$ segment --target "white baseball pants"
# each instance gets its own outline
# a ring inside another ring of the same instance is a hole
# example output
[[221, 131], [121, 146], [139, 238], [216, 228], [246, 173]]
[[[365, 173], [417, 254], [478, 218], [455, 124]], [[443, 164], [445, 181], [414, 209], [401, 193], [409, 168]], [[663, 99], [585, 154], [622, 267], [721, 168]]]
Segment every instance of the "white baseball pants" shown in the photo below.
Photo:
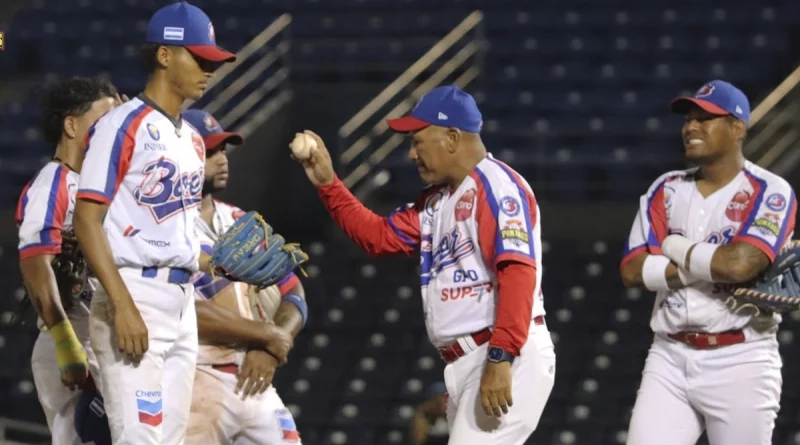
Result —
[[711, 445], [768, 445], [772, 443], [772, 434], [780, 402], [782, 380], [781, 371], [782, 363], [776, 339], [771, 338], [705, 350], [697, 350], [672, 339], [656, 336], [647, 358], [640, 387], [634, 407], [628, 433], [627, 445], [694, 445], [705, 430]]
[[122, 268], [120, 273], [148, 329], [149, 349], [138, 363], [131, 363], [125, 354], [119, 351], [114, 322], [107, 293], [102, 286], [98, 286], [91, 307], [90, 332], [91, 342], [98, 360], [100, 377], [97, 382], [99, 391], [103, 395], [113, 443], [117, 445], [183, 445], [188, 421], [198, 345], [197, 324], [194, 302], [194, 291], [191, 283], [177, 284], [169, 282], [170, 269], [162, 268], [152, 277], [143, 277], [142, 269]]
[[302, 444], [291, 413], [286, 408], [272, 385], [264, 393], [249, 397], [243, 400], [241, 395], [234, 392], [237, 380], [236, 375], [218, 370], [206, 365], [198, 366], [195, 376], [190, 418], [185, 445], [259, 445]]
[[487, 416], [483, 411], [480, 400], [480, 382], [487, 356], [488, 343], [480, 346], [445, 367], [444, 378], [448, 392], [447, 419], [450, 433], [448, 445], [523, 445], [536, 428], [553, 387], [555, 378], [555, 355], [553, 343], [546, 325], [536, 325], [532, 321], [527, 341], [512, 366], [512, 395], [513, 405], [508, 412], [499, 418]]
[[[74, 412], [76, 403], [81, 391], [71, 391], [62, 384], [55, 354], [55, 343], [50, 333], [45, 331], [39, 334], [34, 346], [31, 359], [32, 372], [39, 402], [44, 412], [51, 435], [52, 445], [84, 445], [79, 438], [74, 426]], [[77, 336], [86, 351], [90, 370], [93, 374], [97, 372], [97, 362], [90, 347], [88, 327], [88, 313], [82, 317], [70, 320]]]

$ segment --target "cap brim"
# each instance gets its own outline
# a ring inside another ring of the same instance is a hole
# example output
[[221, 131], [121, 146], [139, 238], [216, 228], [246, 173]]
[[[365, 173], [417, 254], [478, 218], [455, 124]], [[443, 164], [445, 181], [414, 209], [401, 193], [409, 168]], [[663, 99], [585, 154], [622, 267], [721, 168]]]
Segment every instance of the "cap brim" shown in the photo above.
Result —
[[715, 104], [704, 100], [691, 97], [680, 97], [673, 100], [670, 104], [670, 110], [675, 113], [682, 114], [686, 114], [691, 109], [692, 105], [695, 105], [707, 112], [714, 115], [729, 115], [731, 113]]
[[396, 132], [403, 133], [418, 131], [431, 125], [431, 124], [411, 116], [406, 116], [394, 119], [387, 119], [387, 123], [390, 128]]
[[235, 54], [231, 53], [216, 46], [210, 45], [188, 45], [184, 47], [197, 57], [213, 62], [232, 62], [236, 60]]
[[240, 145], [243, 143], [244, 139], [240, 134], [231, 132], [220, 132], [207, 136], [204, 140], [207, 149], [212, 149], [220, 147], [223, 144], [227, 143], [235, 145]]

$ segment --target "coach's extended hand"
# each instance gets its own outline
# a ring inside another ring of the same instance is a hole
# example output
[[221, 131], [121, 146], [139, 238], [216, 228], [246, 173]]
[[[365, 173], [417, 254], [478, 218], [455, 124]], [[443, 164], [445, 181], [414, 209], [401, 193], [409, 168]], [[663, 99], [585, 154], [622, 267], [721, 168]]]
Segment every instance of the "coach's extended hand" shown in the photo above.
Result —
[[511, 393], [512, 384], [511, 363], [507, 362], [498, 362], [500, 363], [486, 362], [480, 385], [481, 404], [487, 416], [494, 416], [499, 417], [507, 413], [513, 403]]
[[311, 149], [311, 153], [309, 158], [304, 160], [294, 159], [301, 163], [310, 181], [316, 186], [322, 186], [329, 185], [334, 181], [335, 175], [331, 157], [321, 137], [309, 130], [305, 130], [304, 133], [310, 136], [316, 141], [317, 147]]

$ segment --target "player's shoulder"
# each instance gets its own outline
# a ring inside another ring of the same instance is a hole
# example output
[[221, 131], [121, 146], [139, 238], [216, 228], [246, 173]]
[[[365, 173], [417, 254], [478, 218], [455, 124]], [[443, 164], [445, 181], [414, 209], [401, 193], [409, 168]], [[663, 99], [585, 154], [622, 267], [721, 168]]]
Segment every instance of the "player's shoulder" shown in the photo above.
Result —
[[517, 194], [521, 190], [525, 190], [528, 194], [532, 196], [533, 192], [530, 186], [524, 178], [517, 172], [513, 168], [489, 155], [478, 164], [470, 175], [477, 187], [487, 195], [504, 196], [510, 194]]
[[137, 126], [150, 115], [153, 108], [148, 105], [138, 98], [134, 98], [112, 109], [99, 118], [94, 127], [97, 129], [104, 128], [121, 131], [126, 131], [133, 126]]
[[746, 161], [744, 167], [745, 174], [752, 180], [762, 184], [768, 188], [784, 190], [793, 192], [793, 188], [789, 182], [779, 175], [755, 164], [749, 161]]
[[661, 175], [654, 181], [653, 181], [648, 190], [648, 194], [653, 193], [663, 186], [667, 184], [685, 181], [692, 181], [698, 169], [694, 167], [692, 168], [671, 170]]
[[227, 216], [234, 220], [238, 219], [246, 213], [246, 212], [237, 206], [219, 199], [214, 198], [216, 212], [223, 216]]
[[48, 190], [52, 189], [55, 184], [62, 185], [67, 184], [71, 173], [77, 178], [77, 174], [73, 172], [68, 168], [56, 161], [49, 161], [36, 173], [29, 183], [29, 189], [33, 189], [44, 188]]

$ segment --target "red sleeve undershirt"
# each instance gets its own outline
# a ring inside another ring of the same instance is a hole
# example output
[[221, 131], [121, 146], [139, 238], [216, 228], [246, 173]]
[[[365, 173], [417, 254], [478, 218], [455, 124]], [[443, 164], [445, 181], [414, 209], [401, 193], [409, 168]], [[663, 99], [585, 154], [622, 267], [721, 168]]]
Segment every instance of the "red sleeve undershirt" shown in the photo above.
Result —
[[[349, 190], [337, 176], [332, 184], [326, 186], [318, 187], [318, 193], [324, 205], [334, 220], [345, 233], [352, 240], [368, 254], [375, 257], [388, 256], [401, 253], [409, 255], [415, 251], [415, 246], [411, 245], [400, 237], [390, 223], [388, 218], [382, 217], [374, 213], [363, 205]], [[405, 211], [416, 213], [412, 208]], [[416, 215], [407, 215], [411, 218]]]
[[495, 324], [493, 334], [489, 345], [499, 347], [515, 356], [520, 356], [520, 350], [527, 340], [533, 306], [533, 296], [536, 286], [536, 268], [529, 264], [517, 262], [506, 262], [501, 265], [497, 272], [498, 282], [498, 292]]

